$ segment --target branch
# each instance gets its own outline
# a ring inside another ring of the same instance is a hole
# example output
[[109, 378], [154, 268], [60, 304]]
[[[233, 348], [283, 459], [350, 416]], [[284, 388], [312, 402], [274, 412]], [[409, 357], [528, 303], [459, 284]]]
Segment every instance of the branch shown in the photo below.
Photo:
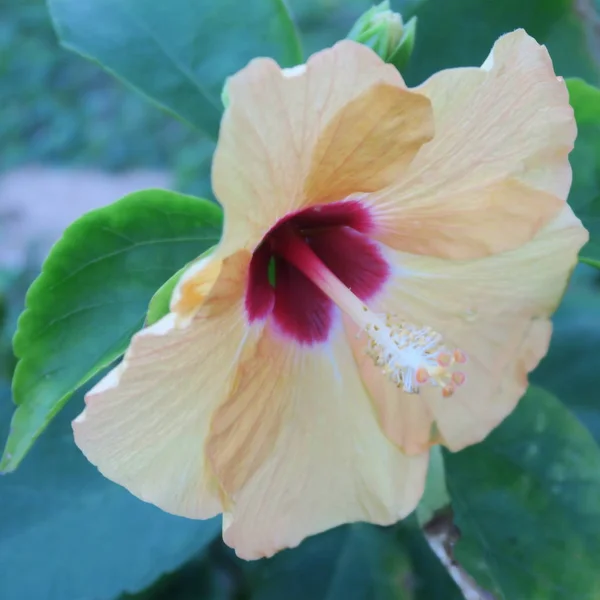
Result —
[[425, 527], [424, 532], [426, 539], [433, 551], [446, 569], [464, 596], [465, 600], [495, 600], [494, 596], [488, 591], [480, 587], [475, 581], [458, 562], [454, 556], [454, 546], [460, 537], [460, 532], [454, 524], [452, 511], [447, 509], [437, 514]]

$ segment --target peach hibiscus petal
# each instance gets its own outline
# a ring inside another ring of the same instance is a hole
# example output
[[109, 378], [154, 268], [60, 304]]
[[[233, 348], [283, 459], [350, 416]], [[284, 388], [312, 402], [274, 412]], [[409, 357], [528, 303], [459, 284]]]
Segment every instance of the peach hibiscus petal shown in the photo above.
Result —
[[[503, 338], [504, 351], [498, 350], [497, 366], [484, 367], [476, 361], [472, 361], [462, 369], [466, 376], [466, 383], [450, 398], [445, 398], [436, 390], [426, 390], [423, 395], [423, 399], [429, 406], [434, 416], [440, 437], [439, 441], [453, 451], [457, 451], [482, 440], [512, 412], [528, 388], [528, 374], [537, 366], [548, 350], [552, 329], [550, 319], [531, 319], [513, 324], [506, 323], [506, 327], [511, 327], [513, 334]], [[499, 321], [498, 326], [505, 325]]]
[[423, 492], [428, 455], [408, 458], [386, 438], [380, 428], [370, 400], [362, 384], [342, 328], [338, 327], [331, 344], [306, 347], [290, 343], [274, 332], [266, 333], [254, 354], [249, 355], [240, 368], [235, 390], [215, 414], [207, 447], [211, 464], [230, 502], [224, 515], [224, 539], [242, 558], [253, 559], [272, 555], [283, 548], [296, 546], [306, 537], [346, 522], [361, 521], [390, 524], [409, 514], [415, 507]]
[[220, 274], [194, 318], [183, 322], [176, 313], [171, 313], [155, 324], [135, 335], [121, 364], [114, 369], [86, 395], [86, 408], [73, 424], [76, 443], [90, 461], [108, 478], [122, 485], [135, 495], [171, 513], [194, 518], [207, 518], [222, 512], [218, 484], [207, 465], [204, 448], [212, 412], [225, 397], [241, 350], [245, 342], [247, 326], [243, 312], [243, 272], [248, 259], [241, 253], [224, 261]]
[[375, 366], [372, 358], [366, 354], [365, 350], [368, 340], [365, 332], [360, 330], [348, 317], [344, 317], [344, 323], [349, 343], [351, 347], [364, 384], [376, 410], [380, 426], [386, 435], [407, 454], [414, 455], [427, 451], [437, 440], [432, 437], [434, 420], [430, 408], [419, 395], [407, 393], [397, 386], [388, 378], [382, 375], [381, 367]]
[[391, 85], [382, 83], [373, 86], [342, 108], [321, 133], [314, 149], [311, 168], [305, 183], [304, 193], [306, 198], [321, 202], [337, 201], [356, 193], [377, 191], [392, 183], [409, 165], [422, 145], [433, 138], [433, 115], [428, 97]]
[[[372, 307], [377, 312], [396, 313], [400, 319], [432, 328], [441, 334], [450, 350], [458, 348], [469, 356], [466, 364], [457, 366], [465, 375], [465, 381], [450, 398], [443, 397], [439, 387], [423, 386], [418, 397], [428, 407], [441, 438], [450, 449], [457, 450], [481, 440], [511, 412], [526, 389], [527, 375], [547, 352], [551, 329], [548, 319], [559, 303], [571, 272], [577, 262], [577, 252], [587, 240], [587, 233], [569, 207], [565, 206], [560, 215], [540, 232], [532, 241], [517, 249], [489, 257], [466, 261], [453, 261], [387, 250], [385, 255], [396, 268], [387, 290]], [[402, 423], [385, 427], [388, 435], [408, 451], [414, 451], [410, 444], [389, 434], [389, 429], [402, 431]], [[411, 444], [419, 451], [422, 432], [417, 428]], [[414, 418], [407, 409], [396, 417], [399, 421]], [[386, 397], [375, 402], [385, 406]], [[383, 412], [379, 418], [385, 421], [388, 413]]]
[[572, 173], [567, 159], [576, 135], [576, 127], [565, 83], [555, 75], [547, 50], [521, 30], [500, 37], [482, 68], [451, 69], [437, 73], [417, 89], [431, 99], [435, 121], [435, 138], [421, 149], [407, 173], [386, 190], [373, 195], [371, 199], [377, 208], [380, 240], [393, 247], [407, 252], [459, 259], [477, 258], [517, 247], [528, 240], [560, 211], [570, 187]]
[[229, 105], [222, 120], [219, 141], [213, 164], [213, 188], [227, 215], [224, 235], [227, 244], [237, 242], [252, 249], [277, 220], [310, 204], [342, 199], [350, 193], [372, 191], [384, 187], [402, 172], [423, 143], [432, 138], [431, 102], [424, 96], [407, 90], [397, 69], [384, 63], [372, 50], [354, 42], [343, 41], [331, 48], [314, 54], [305, 65], [284, 71], [271, 59], [256, 59], [228, 81]]
[[202, 308], [204, 316], [216, 315], [225, 308], [232, 300], [244, 293], [251, 256], [248, 252], [241, 250], [229, 256], [224, 256], [221, 245], [210, 254], [191, 263], [180, 278], [173, 292], [170, 303], [170, 311], [176, 314], [180, 325], [190, 320]]

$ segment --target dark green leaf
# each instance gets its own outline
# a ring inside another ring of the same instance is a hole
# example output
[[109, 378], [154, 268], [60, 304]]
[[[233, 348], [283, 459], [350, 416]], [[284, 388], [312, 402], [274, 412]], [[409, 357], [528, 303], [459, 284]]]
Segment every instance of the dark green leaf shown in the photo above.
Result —
[[409, 525], [414, 520], [410, 518], [401, 524], [399, 530], [401, 542], [405, 545], [409, 552], [411, 561], [414, 596], [414, 600], [465, 600], [456, 585], [431, 549], [425, 538], [423, 532], [415, 525]]
[[[163, 573], [174, 570], [206, 547], [219, 534], [220, 520], [194, 521], [169, 515], [129, 494], [126, 490], [102, 477], [86, 460], [74, 445], [70, 422], [83, 407], [80, 398], [68, 406], [53, 422], [31, 453], [30, 459], [15, 473], [0, 478], [1, 509], [0, 514], [0, 599], [5, 600], [111, 600], [124, 591], [135, 592], [148, 586]], [[10, 406], [8, 393], [0, 398], [0, 435], [6, 435]]]
[[596, 270], [581, 264], [576, 270], [571, 280], [569, 288], [554, 318], [554, 333], [548, 354], [533, 374], [532, 379], [556, 395], [567, 404], [592, 433], [600, 444], [600, 406], [598, 390], [600, 390], [600, 369], [598, 369], [598, 349], [600, 345], [600, 279]]
[[191, 560], [178, 570], [163, 576], [150, 587], [137, 594], [124, 594], [118, 600], [239, 600], [238, 587], [240, 582], [235, 579], [235, 572], [230, 571], [231, 566], [235, 569], [237, 565], [223, 564], [221, 558], [215, 550], [224, 549], [224, 544], [216, 540], [207, 551]]
[[593, 266], [600, 267], [600, 89], [594, 87], [579, 79], [572, 79], [567, 81], [571, 103], [574, 109], [578, 130], [578, 135], [574, 150], [571, 156], [571, 163], [573, 167], [573, 185], [569, 199], [570, 203], [590, 233], [590, 240], [580, 253], [580, 260]]
[[273, 56], [286, 67], [303, 61], [299, 40], [284, 0], [251, 0], [241, 3], [236, 0], [224, 0], [220, 2], [199, 2], [195, 0], [172, 0], [168, 3], [149, 0], [48, 0], [52, 16], [58, 35], [65, 46], [95, 61], [159, 105], [215, 138], [217, 134], [222, 110], [218, 97], [225, 78], [240, 69], [251, 59], [259, 55]]
[[383, 529], [364, 524], [354, 524], [337, 528], [324, 534], [307, 539], [296, 549], [284, 551], [273, 558], [248, 566], [252, 600], [335, 600], [341, 599], [364, 600], [412, 600], [410, 585], [410, 563], [405, 550], [398, 541], [393, 529]]
[[557, 73], [566, 77], [582, 77], [593, 83], [600, 82], [600, 70], [591, 41], [592, 37], [593, 20], [578, 10], [579, 1], [566, 0], [504, 0], [500, 2], [480, 0], [425, 1], [417, 10], [419, 29], [414, 53], [406, 73], [407, 80], [411, 83], [418, 83], [440, 69], [465, 65], [480, 65], [485, 59], [497, 38], [509, 31], [522, 27], [539, 42], [546, 44], [553, 60]]
[[556, 398], [539, 388], [532, 387], [511, 416], [483, 442], [456, 454], [446, 454], [447, 483], [461, 537], [454, 554], [461, 565], [499, 600], [562, 600], [567, 597], [582, 600], [597, 600], [600, 589], [600, 571], [597, 566], [600, 553], [600, 450], [590, 435]]
[[51, 251], [38, 278], [31, 287], [26, 297], [26, 310], [20, 318], [14, 341], [14, 351], [19, 360], [13, 380], [13, 396], [17, 406], [0, 468], [9, 472], [17, 466], [31, 445], [76, 389], [122, 354], [133, 334], [142, 327], [149, 302], [157, 288], [184, 265], [218, 241], [222, 216], [221, 209], [213, 203], [167, 191], [149, 190], [132, 194], [107, 207], [90, 212], [71, 225]]
[[214, 198], [212, 190], [210, 173], [211, 169], [212, 158], [216, 147], [215, 141], [207, 138], [202, 138], [179, 148], [177, 152], [176, 168], [174, 174], [174, 186], [176, 190], [183, 193], [210, 199]]

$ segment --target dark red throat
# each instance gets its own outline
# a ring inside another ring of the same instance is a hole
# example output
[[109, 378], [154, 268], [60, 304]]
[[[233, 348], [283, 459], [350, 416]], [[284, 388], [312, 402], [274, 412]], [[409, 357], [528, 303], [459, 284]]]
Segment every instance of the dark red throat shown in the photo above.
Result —
[[366, 301], [379, 291], [389, 276], [390, 270], [377, 245], [367, 235], [372, 229], [372, 221], [367, 208], [358, 201], [345, 201], [309, 208], [281, 219], [265, 236], [253, 254], [249, 271], [245, 305], [250, 322], [272, 317], [281, 332], [302, 344], [313, 344], [326, 341], [334, 323], [336, 308], [333, 302], [308, 278], [299, 269], [284, 258], [278, 248], [285, 244], [287, 235], [301, 239], [316, 255], [356, 296]]

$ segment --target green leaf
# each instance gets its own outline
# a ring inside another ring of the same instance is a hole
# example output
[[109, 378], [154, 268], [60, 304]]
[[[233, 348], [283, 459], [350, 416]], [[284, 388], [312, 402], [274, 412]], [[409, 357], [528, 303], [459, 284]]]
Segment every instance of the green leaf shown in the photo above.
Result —
[[596, 269], [600, 269], [600, 260], [594, 259], [584, 256], [580, 256], [579, 258], [580, 262], [596, 268]]
[[384, 529], [364, 524], [353, 524], [344, 526], [305, 540], [298, 548], [284, 551], [272, 558], [247, 566], [251, 590], [251, 600], [335, 600], [349, 598], [353, 600], [412, 600], [410, 589], [410, 562], [405, 550], [398, 541], [393, 529]]
[[[574, 78], [566, 81], [569, 90], [570, 100], [573, 107], [578, 125], [597, 125], [600, 121], [600, 89], [588, 84], [581, 79]], [[600, 145], [600, 141], [597, 140], [597, 144]]]
[[179, 270], [162, 285], [155, 293], [150, 302], [146, 318], [146, 326], [152, 325], [169, 313], [171, 296], [180, 278], [187, 269], [189, 264]]
[[[176, 569], [206, 547], [219, 534], [220, 520], [194, 521], [169, 515], [129, 494], [126, 490], [102, 477], [87, 461], [74, 445], [70, 422], [83, 407], [80, 396], [56, 418], [31, 453], [30, 458], [18, 472], [0, 478], [0, 494], [2, 509], [0, 513], [0, 562], [2, 573], [0, 577], [0, 599], [5, 600], [71, 600], [87, 598], [95, 600], [111, 600], [124, 591], [135, 592], [145, 588], [162, 574]], [[6, 392], [0, 399], [0, 435], [6, 435], [10, 407], [9, 396]]]
[[499, 600], [562, 600], [567, 597], [582, 600], [596, 600], [600, 593], [600, 571], [597, 566], [600, 553], [600, 450], [590, 435], [557, 399], [540, 388], [532, 387], [509, 418], [483, 442], [459, 453], [446, 455], [447, 484], [452, 500], [456, 522], [462, 535], [454, 553], [460, 564]]
[[269, 0], [278, 21], [275, 25], [272, 32], [277, 38], [281, 44], [282, 48], [281, 53], [281, 66], [286, 67], [294, 66], [304, 62], [304, 56], [300, 36], [293, 19], [290, 8], [286, 0]]
[[211, 168], [212, 158], [216, 148], [216, 144], [214, 140], [206, 138], [199, 138], [177, 149], [175, 169], [173, 174], [174, 180], [174, 188], [179, 192], [209, 199], [214, 199], [211, 182]]
[[569, 0], [504, 0], [500, 2], [477, 0], [454, 0], [444, 2], [426, 1], [418, 7], [419, 32], [415, 49], [405, 77], [410, 84], [419, 83], [435, 72], [445, 68], [482, 64], [498, 37], [517, 28], [523, 28], [539, 42], [547, 45], [557, 73], [566, 77], [582, 77], [593, 83], [600, 83], [600, 68], [593, 45], [593, 18], [583, 15], [576, 2]]
[[284, 0], [251, 0], [241, 3], [236, 0], [223, 0], [219, 2], [199, 2], [195, 0], [172, 0], [166, 3], [152, 0], [48, 0], [52, 18], [60, 39], [65, 46], [95, 61], [161, 107], [216, 138], [222, 111], [219, 96], [224, 80], [257, 55], [273, 56], [285, 67], [303, 62], [298, 35]]
[[600, 443], [600, 403], [597, 398], [600, 387], [600, 371], [598, 367], [598, 348], [600, 348], [600, 321], [598, 317], [600, 302], [600, 279], [596, 270], [581, 264], [574, 272], [567, 292], [553, 320], [554, 330], [549, 352], [532, 375], [532, 380], [558, 396], [569, 407]]
[[76, 389], [123, 353], [132, 335], [142, 327], [149, 301], [156, 290], [181, 267], [216, 243], [220, 235], [222, 212], [214, 203], [162, 190], [149, 190], [131, 194], [109, 206], [88, 213], [71, 225], [51, 251], [38, 278], [32, 285], [26, 297], [26, 309], [19, 320], [14, 342], [15, 355], [19, 358], [13, 381], [13, 397], [17, 406], [0, 468], [6, 472], [15, 469], [35, 440]]
[[450, 499], [447, 490], [445, 478], [445, 467], [441, 447], [436, 445], [431, 448], [425, 490], [423, 495], [416, 510], [418, 521], [421, 526], [424, 526], [432, 520], [437, 512], [446, 507], [450, 504]]
[[222, 543], [215, 540], [207, 552], [195, 557], [175, 572], [164, 575], [150, 587], [137, 594], [124, 594], [117, 600], [235, 600], [239, 598], [239, 587], [242, 582], [235, 580], [234, 575], [239, 568], [235, 563], [228, 548]]
[[571, 104], [574, 110], [578, 128], [578, 135], [574, 150], [570, 157], [573, 168], [573, 185], [569, 198], [569, 202], [590, 233], [590, 240], [580, 252], [580, 260], [600, 269], [600, 89], [594, 87], [579, 79], [572, 79], [567, 81]]

